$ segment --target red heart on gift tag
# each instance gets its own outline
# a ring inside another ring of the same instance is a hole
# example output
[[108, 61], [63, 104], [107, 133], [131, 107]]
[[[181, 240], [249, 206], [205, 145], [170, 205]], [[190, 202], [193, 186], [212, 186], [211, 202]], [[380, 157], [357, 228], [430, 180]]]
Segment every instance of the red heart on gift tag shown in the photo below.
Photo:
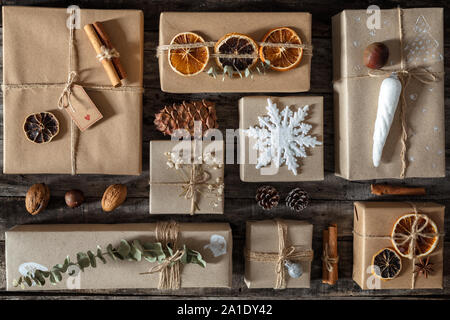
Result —
[[84, 117], [88, 122], [90, 119], [90, 115], [88, 114]]

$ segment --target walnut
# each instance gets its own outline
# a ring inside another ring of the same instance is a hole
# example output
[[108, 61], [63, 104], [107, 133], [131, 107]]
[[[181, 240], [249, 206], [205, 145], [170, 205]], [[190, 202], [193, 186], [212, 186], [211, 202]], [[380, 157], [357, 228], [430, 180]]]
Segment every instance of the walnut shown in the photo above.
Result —
[[36, 215], [42, 211], [47, 207], [50, 197], [50, 191], [47, 185], [43, 183], [38, 183], [40, 184], [35, 184], [30, 187], [26, 195], [25, 202], [26, 208], [28, 212], [32, 215]]
[[108, 212], [112, 211], [121, 205], [125, 200], [127, 196], [127, 189], [125, 185], [121, 184], [113, 184], [108, 187], [105, 191], [103, 195], [101, 203], [103, 211]]

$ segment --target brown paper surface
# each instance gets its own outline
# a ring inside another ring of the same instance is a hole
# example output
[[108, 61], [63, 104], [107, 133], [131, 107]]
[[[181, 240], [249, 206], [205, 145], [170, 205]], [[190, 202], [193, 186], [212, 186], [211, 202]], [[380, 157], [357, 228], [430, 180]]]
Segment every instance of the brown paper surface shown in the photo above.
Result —
[[[368, 270], [371, 266], [373, 255], [383, 248], [394, 248], [390, 239], [376, 239], [362, 236], [390, 236], [395, 222], [403, 215], [414, 212], [411, 204], [404, 202], [355, 202], [354, 219], [354, 226], [353, 279], [363, 289], [370, 289], [374, 282], [375, 277]], [[443, 249], [444, 244], [443, 237], [440, 237], [439, 242], [436, 248], [430, 255], [430, 261], [433, 265], [434, 272], [426, 278], [422, 275], [416, 277], [415, 286], [416, 289], [434, 288], [442, 288], [443, 284]], [[400, 274], [394, 279], [387, 281], [379, 281], [380, 289], [411, 289], [412, 269], [412, 261], [406, 258], [402, 258], [402, 269]], [[445, 206], [434, 203], [414, 203], [419, 213], [427, 214], [432, 221], [436, 224], [439, 232], [444, 233], [444, 220]]]
[[[12, 286], [13, 280], [21, 275], [19, 271], [19, 266], [25, 263], [33, 262], [49, 268], [58, 263], [62, 263], [68, 254], [74, 262], [78, 252], [90, 250], [95, 251], [98, 244], [105, 250], [108, 244], [118, 245], [121, 239], [130, 240], [139, 239], [143, 241], [155, 241], [155, 222], [145, 224], [123, 224], [97, 225], [93, 224], [75, 225], [30, 225], [18, 226], [6, 232], [6, 274], [7, 290], [23, 290]], [[207, 223], [193, 224], [181, 223], [179, 243], [200, 252], [208, 264], [205, 269], [197, 265], [190, 264], [181, 266], [181, 286], [185, 288], [192, 287], [231, 287], [232, 263], [232, 233], [229, 225], [225, 223]], [[90, 267], [81, 272], [79, 278], [80, 289], [110, 289], [133, 288], [156, 288], [159, 280], [159, 274], [140, 275], [141, 272], [146, 272], [156, 264], [145, 261], [138, 262], [130, 261], [112, 261], [107, 257], [108, 262], [104, 264], [98, 260], [97, 268]], [[203, 247], [210, 243], [210, 237], [215, 234], [223, 236], [227, 243], [227, 254], [215, 258], [210, 250]], [[34, 286], [26, 290], [64, 290], [71, 289], [76, 282], [74, 278], [65, 274], [62, 281], [54, 286], [49, 283], [42, 287]], [[72, 287], [66, 285], [69, 280]]]
[[[66, 112], [57, 108], [58, 99], [64, 87], [50, 88], [6, 89], [3, 96], [4, 101], [4, 173], [71, 173], [70, 140], [70, 117]], [[68, 15], [65, 9], [26, 7], [11, 7], [3, 6], [3, 84], [36, 84], [65, 83], [68, 75], [69, 29], [65, 26]], [[103, 115], [103, 119], [82, 133], [78, 131], [78, 140], [76, 154], [77, 173], [126, 174], [141, 174], [142, 108], [142, 94], [138, 92], [108, 91], [94, 91], [86, 88], [87, 93]], [[75, 69], [78, 73], [77, 84], [110, 86], [109, 80], [90, 43], [82, 28], [86, 24], [101, 20], [121, 56], [121, 60], [128, 74], [125, 86], [142, 87], [143, 68], [143, 15], [141, 11], [133, 10], [83, 10], [81, 12], [80, 29], [75, 29]], [[26, 115], [42, 111], [52, 111], [60, 122], [60, 133], [48, 144], [40, 145], [29, 142], [25, 137], [22, 127]]]
[[[160, 18], [159, 45], [168, 45], [176, 34], [183, 32], [195, 32], [202, 36], [205, 41], [217, 41], [226, 34], [235, 32], [246, 34], [259, 43], [265, 35], [271, 29], [284, 26], [293, 28], [305, 44], [311, 44], [311, 14], [302, 12], [277, 13], [261, 12], [256, 13], [242, 12], [210, 12], [206, 13], [194, 12], [162, 12]], [[161, 90], [166, 92], [179, 93], [212, 92], [297, 92], [310, 91], [310, 68], [311, 56], [305, 54], [297, 67], [286, 72], [269, 71], [266, 75], [262, 76], [255, 72], [254, 79], [231, 79], [227, 78], [222, 82], [221, 77], [215, 79], [204, 73], [191, 77], [184, 77], [174, 72], [169, 66], [167, 51], [159, 58], [159, 63]], [[212, 57], [205, 71], [212, 66], [218, 66]], [[210, 53], [213, 53], [214, 48], [210, 48]]]
[[[380, 167], [374, 168], [372, 161], [373, 134], [378, 105], [379, 90], [383, 77], [363, 77], [369, 73], [362, 60], [364, 50], [371, 42], [383, 42], [388, 46], [390, 54], [385, 70], [398, 70], [400, 66], [399, 22], [397, 9], [381, 10], [381, 29], [377, 29], [372, 35], [366, 25], [367, 15], [365, 10], [346, 10], [333, 17], [333, 45], [335, 104], [335, 137], [336, 175], [352, 180], [391, 178], [400, 178], [401, 166], [401, 137], [400, 105], [397, 109], [383, 152]], [[445, 177], [445, 135], [444, 112], [444, 80], [425, 85], [411, 78], [405, 92], [407, 103], [406, 109], [408, 138], [407, 145], [407, 164], [406, 177]], [[426, 67], [431, 71], [444, 72], [443, 56], [443, 10], [438, 8], [403, 9], [403, 32], [404, 54], [407, 68]], [[412, 55], [409, 49], [418, 35], [416, 24], [425, 21], [429, 26], [423, 40], [424, 46], [428, 39], [430, 45], [436, 45], [435, 53], [430, 52], [424, 56], [418, 53]], [[434, 58], [427, 58], [430, 54], [435, 54]]]
[[[150, 196], [149, 210], [151, 214], [190, 214], [191, 204], [191, 199], [187, 199], [183, 196], [179, 196], [183, 191], [182, 186], [186, 181], [175, 168], [169, 168], [167, 165], [167, 158], [164, 152], [170, 152], [177, 146], [181, 146], [185, 143], [191, 143], [190, 141], [186, 142], [172, 141], [150, 141]], [[224, 210], [224, 195], [221, 196], [222, 201], [217, 201], [216, 197], [209, 193], [206, 186], [200, 189], [201, 193], [197, 195], [197, 203], [200, 209], [195, 211], [195, 214], [222, 214]], [[216, 153], [216, 157], [223, 163], [224, 157], [224, 145], [223, 141], [213, 142], [203, 142], [202, 147], [203, 153], [211, 151], [216, 148], [217, 152], [222, 149], [221, 153]], [[205, 170], [210, 173], [211, 177], [207, 183], [215, 183], [216, 179], [220, 177], [223, 182], [224, 174], [224, 167], [217, 169], [210, 168], [204, 166]], [[192, 165], [186, 165], [185, 171], [190, 174]], [[213, 200], [218, 204], [217, 208], [212, 205]], [[195, 150], [196, 154], [201, 150]]]
[[[250, 151], [254, 152], [253, 147], [255, 139], [240, 134], [240, 177], [242, 181], [249, 182], [276, 181], [315, 181], [324, 179], [324, 165], [323, 144], [312, 148], [307, 148], [308, 158], [296, 158], [299, 165], [296, 176], [288, 168], [284, 163], [275, 174], [262, 174], [262, 169], [255, 169], [256, 160], [250, 160]], [[266, 96], [253, 96], [240, 98], [239, 105], [240, 129], [245, 130], [252, 126], [259, 125], [258, 117], [266, 115], [267, 98], [271, 98], [273, 102], [277, 104], [280, 111], [288, 104], [293, 112], [306, 105], [310, 106], [306, 123], [311, 124], [313, 128], [309, 131], [311, 135], [317, 137], [318, 141], [323, 142], [323, 97], [311, 96], [268, 97]]]
[[[246, 232], [246, 249], [256, 252], [261, 252], [278, 253], [278, 232], [277, 225], [275, 220], [266, 220], [262, 221], [247, 221]], [[245, 261], [245, 282], [249, 288], [274, 288], [276, 281], [276, 272], [275, 270], [276, 264], [271, 262], [265, 262]], [[287, 246], [293, 245], [305, 250], [312, 250], [312, 238], [313, 226], [306, 221], [284, 220], [288, 228]], [[299, 262], [303, 269], [303, 275], [297, 279], [291, 278], [287, 274], [286, 281], [286, 288], [310, 288], [311, 261], [302, 261]]]

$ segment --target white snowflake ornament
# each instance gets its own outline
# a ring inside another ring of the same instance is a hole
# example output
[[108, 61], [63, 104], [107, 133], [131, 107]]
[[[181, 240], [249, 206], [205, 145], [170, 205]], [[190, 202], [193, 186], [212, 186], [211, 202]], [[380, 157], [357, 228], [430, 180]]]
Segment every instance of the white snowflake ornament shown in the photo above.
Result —
[[308, 134], [312, 127], [311, 125], [303, 122], [308, 115], [309, 105], [299, 108], [297, 112], [293, 113], [287, 105], [281, 112], [269, 97], [267, 100], [268, 104], [266, 108], [268, 116], [258, 117], [259, 122], [259, 126], [251, 127], [247, 130], [244, 130], [244, 134], [257, 140], [252, 148], [258, 151], [258, 155], [256, 169], [259, 169], [272, 163], [278, 168], [285, 163], [293, 174], [297, 176], [297, 169], [299, 165], [296, 157], [307, 158], [306, 147], [313, 147], [323, 144], [315, 138]]

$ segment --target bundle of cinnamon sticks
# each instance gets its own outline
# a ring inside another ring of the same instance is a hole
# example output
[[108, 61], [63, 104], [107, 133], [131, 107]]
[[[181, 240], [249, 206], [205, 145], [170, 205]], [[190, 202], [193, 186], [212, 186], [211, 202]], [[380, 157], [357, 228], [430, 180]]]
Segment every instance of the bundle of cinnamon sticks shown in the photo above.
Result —
[[323, 241], [322, 272], [323, 277], [322, 283], [333, 285], [337, 282], [338, 278], [338, 259], [339, 261], [337, 242], [337, 224], [331, 224], [328, 228], [323, 231]]
[[118, 87], [122, 85], [121, 81], [127, 77], [126, 73], [120, 61], [118, 52], [117, 52], [103, 26], [101, 22], [95, 22], [92, 24], [88, 24], [84, 26], [84, 30], [86, 33], [93, 47], [97, 54], [97, 58], [99, 59], [103, 66], [111, 82], [114, 87]]

